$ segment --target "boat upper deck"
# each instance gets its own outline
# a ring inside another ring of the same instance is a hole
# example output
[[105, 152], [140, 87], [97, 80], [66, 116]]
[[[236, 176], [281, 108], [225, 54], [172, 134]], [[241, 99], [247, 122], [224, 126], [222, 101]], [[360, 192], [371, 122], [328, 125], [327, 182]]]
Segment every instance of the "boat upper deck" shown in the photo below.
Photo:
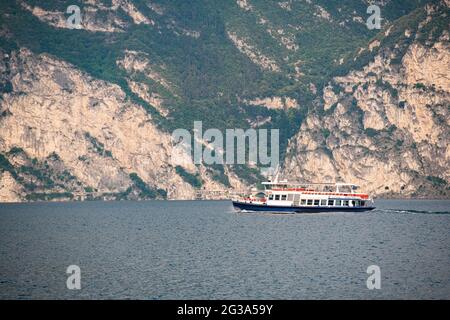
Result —
[[274, 193], [290, 193], [306, 195], [329, 196], [352, 197], [356, 197], [362, 199], [368, 199], [369, 195], [365, 193], [361, 193], [357, 192], [359, 186], [355, 184], [347, 183], [310, 183], [296, 184], [290, 183], [286, 181], [278, 181], [276, 182], [263, 182], [264, 187], [267, 194]]

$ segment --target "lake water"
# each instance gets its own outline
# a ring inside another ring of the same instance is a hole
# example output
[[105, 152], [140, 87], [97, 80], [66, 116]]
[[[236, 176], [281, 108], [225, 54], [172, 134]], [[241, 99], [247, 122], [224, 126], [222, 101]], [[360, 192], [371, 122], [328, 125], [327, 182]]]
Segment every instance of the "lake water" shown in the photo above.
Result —
[[[375, 211], [367, 213], [343, 213], [282, 215], [254, 213], [235, 213], [229, 201], [171, 201], [42, 203], [0, 204], [0, 299], [85, 299], [89, 298], [112, 299], [351, 299], [411, 299], [415, 298], [450, 299], [450, 201], [413, 201], [379, 200]], [[66, 268], [70, 265], [78, 265], [81, 270], [81, 290], [68, 290]], [[367, 269], [371, 265], [379, 265], [381, 272], [381, 289], [369, 290], [366, 285]]]

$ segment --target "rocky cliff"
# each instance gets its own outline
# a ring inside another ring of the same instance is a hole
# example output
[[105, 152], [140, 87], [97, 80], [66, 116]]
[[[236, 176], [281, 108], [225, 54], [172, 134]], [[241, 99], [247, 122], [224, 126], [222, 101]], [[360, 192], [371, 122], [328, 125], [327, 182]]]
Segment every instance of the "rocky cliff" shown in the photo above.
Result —
[[123, 0], [81, 1], [81, 28], [72, 30], [67, 24], [68, 1], [4, 0], [0, 5], [0, 202], [84, 199], [194, 199], [198, 190], [238, 190], [246, 188], [262, 178], [256, 169], [244, 166], [193, 165], [171, 140], [171, 132], [177, 128], [192, 129], [194, 120], [202, 120], [205, 128], [252, 128], [279, 129], [284, 178], [303, 181], [346, 181], [360, 184], [363, 188], [380, 196], [449, 198], [450, 160], [449, 138], [450, 62], [448, 1], [380, 1], [384, 22], [381, 32], [368, 30], [365, 24], [367, 6], [374, 1], [351, 0], [341, 3], [319, 0], [274, 2], [268, 1], [163, 1]]
[[[158, 129], [144, 110], [127, 99], [125, 93], [116, 85], [94, 79], [67, 63], [45, 54], [37, 55], [23, 48], [9, 55], [3, 52], [0, 67], [2, 82], [10, 87], [9, 93], [3, 93], [0, 108], [0, 163], [1, 167], [0, 188], [0, 199], [4, 201], [99, 198], [104, 199], [191, 199], [195, 197], [194, 187], [183, 179], [183, 174], [198, 177], [207, 189], [220, 189], [217, 182], [211, 179], [206, 169], [202, 167], [197, 168], [188, 161], [183, 163], [184, 167], [181, 173], [175, 164], [181, 159], [174, 159], [173, 144], [169, 134]], [[239, 180], [233, 179], [229, 187], [240, 188]], [[180, 158], [187, 156], [181, 153]]]
[[[408, 21], [391, 25], [381, 37], [372, 41], [365, 50], [373, 56], [367, 64], [342, 76], [336, 77], [324, 88], [322, 98], [317, 101], [317, 106], [302, 125], [300, 131], [290, 142], [284, 170], [284, 175], [302, 180], [346, 181], [360, 184], [363, 188], [380, 196], [407, 197], [449, 197], [450, 165], [450, 119], [449, 115], [450, 97], [450, 49], [448, 28], [441, 29], [432, 22], [443, 16], [448, 27], [449, 13], [447, 5], [443, 2], [436, 5], [429, 5]], [[396, 32], [395, 39], [389, 38], [389, 32]]]

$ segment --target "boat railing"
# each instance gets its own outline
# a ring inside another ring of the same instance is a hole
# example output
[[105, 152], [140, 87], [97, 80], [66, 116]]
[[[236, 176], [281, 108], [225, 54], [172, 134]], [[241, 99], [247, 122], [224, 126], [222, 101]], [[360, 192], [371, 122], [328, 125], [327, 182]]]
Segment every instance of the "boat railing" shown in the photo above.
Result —
[[264, 185], [266, 191], [270, 190], [281, 191], [287, 191], [310, 192], [333, 192], [338, 193], [361, 194], [355, 191], [360, 187], [358, 185], [350, 183], [290, 183], [286, 181], [280, 182], [265, 182], [261, 183]]

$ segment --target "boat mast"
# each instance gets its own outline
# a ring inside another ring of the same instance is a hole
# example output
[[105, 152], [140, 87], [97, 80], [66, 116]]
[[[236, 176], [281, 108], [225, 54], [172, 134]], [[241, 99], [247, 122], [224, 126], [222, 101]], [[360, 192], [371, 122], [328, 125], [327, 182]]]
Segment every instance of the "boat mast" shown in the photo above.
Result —
[[280, 171], [280, 167], [281, 166], [277, 165], [276, 169], [275, 169], [273, 182], [275, 183], [279, 183], [278, 182]]

